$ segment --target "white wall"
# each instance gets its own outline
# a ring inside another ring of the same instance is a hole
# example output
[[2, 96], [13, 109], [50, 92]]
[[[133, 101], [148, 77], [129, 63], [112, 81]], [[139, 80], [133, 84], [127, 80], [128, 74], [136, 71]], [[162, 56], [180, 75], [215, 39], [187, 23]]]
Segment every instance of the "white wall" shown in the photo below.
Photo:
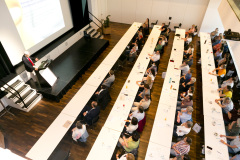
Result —
[[209, 33], [215, 30], [215, 28], [219, 28], [219, 32], [222, 33], [224, 32], [224, 28], [220, 17], [218, 12], [218, 8], [222, 0], [210, 0], [203, 20], [202, 23], [200, 30], [200, 32], [207, 32]]
[[[107, 0], [88, 0], [88, 2], [89, 12], [90, 12], [101, 21], [101, 20], [106, 18], [107, 14]], [[93, 19], [91, 15], [90, 18], [94, 20], [94, 22], [98, 24], [100, 27], [100, 22], [98, 22], [94, 17]]]
[[[219, 14], [223, 25], [226, 31], [227, 30], [230, 28], [230, 29], [235, 32], [240, 32], [240, 22], [229, 4], [227, 1], [228, 0], [222, 0], [222, 1], [218, 9]], [[232, 55], [236, 69], [237, 69], [238, 75], [240, 75], [240, 58], [239, 54], [240, 48], [240, 41], [230, 41], [226, 42], [228, 43], [231, 55]], [[240, 76], [239, 77], [240, 79]]]
[[204, 15], [208, 5], [209, 0], [107, 0], [107, 13], [111, 15], [111, 21], [116, 22], [132, 24], [135, 21], [140, 22], [144, 22], [148, 18], [150, 19], [150, 23], [158, 20], [158, 24], [161, 24], [162, 22], [169, 23], [168, 17], [172, 17], [170, 28], [172, 28], [179, 25], [179, 23], [182, 23], [182, 28], [188, 29], [193, 24], [200, 26], [202, 22]]

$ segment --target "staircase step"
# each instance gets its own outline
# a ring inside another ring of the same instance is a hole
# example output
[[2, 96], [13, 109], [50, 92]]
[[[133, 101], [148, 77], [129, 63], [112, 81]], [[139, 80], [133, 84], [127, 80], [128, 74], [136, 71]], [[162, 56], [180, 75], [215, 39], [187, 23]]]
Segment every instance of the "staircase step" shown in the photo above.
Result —
[[97, 36], [99, 32], [97, 32], [93, 34], [92, 37], [95, 38], [96, 34]]
[[[9, 86], [13, 87], [11, 88], [15, 88], [23, 82], [19, 80], [18, 80]], [[9, 87], [8, 86], [6, 90], [8, 93], [8, 90], [13, 90]]]
[[[25, 84], [17, 90], [19, 94], [30, 86], [27, 85]], [[15, 93], [13, 94], [9, 97], [11, 99], [15, 97], [15, 95], [18, 95], [17, 92], [13, 92]]]
[[95, 29], [92, 29], [87, 33], [91, 35], [91, 33], [95, 31]]
[[87, 31], [92, 28], [90, 25], [89, 27], [84, 30]]
[[38, 93], [34, 95], [26, 104], [27, 108], [40, 96], [42, 95]]
[[[27, 91], [22, 97], [23, 100], [25, 100], [28, 96], [34, 92], [34, 91], [35, 90], [31, 89]], [[15, 102], [16, 104], [21, 103], [21, 100], [19, 99]]]

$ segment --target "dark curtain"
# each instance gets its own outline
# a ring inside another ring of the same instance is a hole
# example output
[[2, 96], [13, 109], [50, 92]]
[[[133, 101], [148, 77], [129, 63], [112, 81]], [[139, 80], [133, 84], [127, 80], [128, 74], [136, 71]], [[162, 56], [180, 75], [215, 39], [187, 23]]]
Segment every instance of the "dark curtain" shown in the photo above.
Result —
[[8, 57], [6, 52], [5, 51], [5, 50], [2, 45], [0, 41], [0, 79], [1, 79], [11, 73], [13, 69], [13, 67]]

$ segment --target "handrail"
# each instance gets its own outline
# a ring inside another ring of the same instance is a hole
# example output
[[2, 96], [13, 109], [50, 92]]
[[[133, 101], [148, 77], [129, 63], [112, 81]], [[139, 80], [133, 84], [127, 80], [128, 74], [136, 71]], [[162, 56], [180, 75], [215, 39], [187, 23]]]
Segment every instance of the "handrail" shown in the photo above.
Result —
[[99, 23], [100, 21], [101, 27], [98, 26], [97, 23], [95, 23], [92, 19], [88, 18], [93, 22], [100, 28], [101, 28], [102, 32], [103, 35], [103, 23], [95, 16], [90, 12], [88, 10], [89, 14], [91, 14]]
[[[2, 86], [5, 90], [6, 90], [10, 92], [10, 93], [14, 95], [21, 100], [25, 108], [27, 108], [27, 107], [24, 101], [18, 91], [12, 87], [2, 80], [0, 79], [1, 82], [5, 84]], [[7, 89], [7, 88], [4, 87], [4, 85], [6, 85], [12, 89], [17, 93], [17, 95], [13, 93], [12, 92], [12, 91]]]

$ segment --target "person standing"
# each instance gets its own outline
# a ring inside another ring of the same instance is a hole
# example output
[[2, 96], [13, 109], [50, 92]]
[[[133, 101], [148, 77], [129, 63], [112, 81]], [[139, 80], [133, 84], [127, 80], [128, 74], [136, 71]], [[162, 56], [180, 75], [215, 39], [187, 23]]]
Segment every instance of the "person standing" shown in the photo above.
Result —
[[[38, 71], [38, 69], [35, 65], [33, 60], [32, 60], [30, 56], [30, 52], [29, 51], [25, 51], [23, 56], [22, 59], [24, 65], [26, 70], [29, 72], [31, 77], [34, 81], [35, 82], [37, 82], [37, 79], [35, 75], [35, 71]], [[38, 61], [38, 58], [35, 58], [35, 61]]]

